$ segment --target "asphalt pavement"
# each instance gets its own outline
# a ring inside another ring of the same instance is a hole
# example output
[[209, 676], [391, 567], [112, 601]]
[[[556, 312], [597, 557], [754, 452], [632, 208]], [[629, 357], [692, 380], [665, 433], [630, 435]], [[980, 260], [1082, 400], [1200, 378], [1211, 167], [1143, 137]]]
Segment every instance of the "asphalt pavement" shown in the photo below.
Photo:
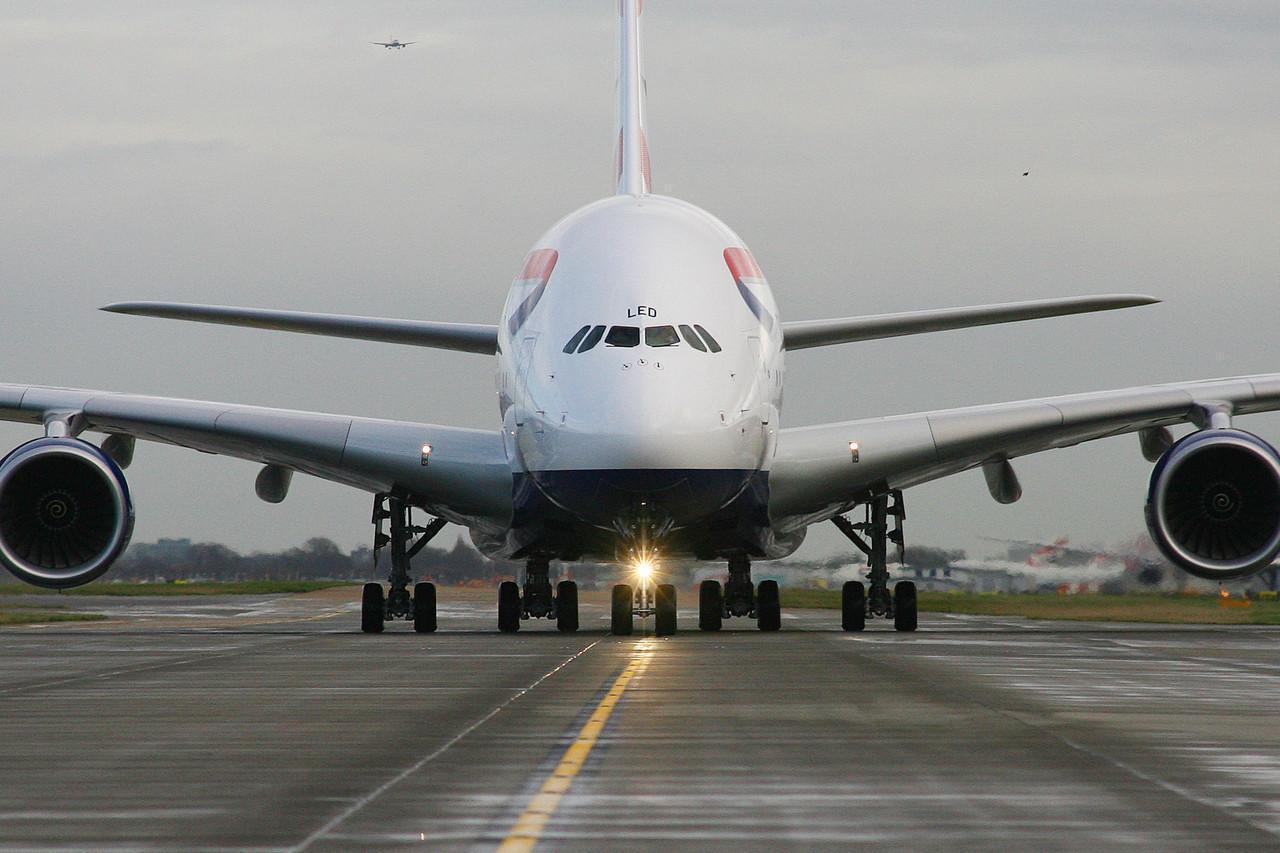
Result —
[[743, 620], [714, 635], [696, 632], [696, 612], [682, 609], [676, 637], [609, 637], [604, 607], [584, 602], [581, 633], [564, 635], [539, 622], [513, 636], [497, 634], [489, 592], [441, 590], [440, 632], [426, 636], [398, 623], [379, 636], [358, 632], [358, 587], [295, 596], [59, 600], [112, 616], [107, 622], [0, 629], [0, 849], [153, 850], [555, 849], [1248, 850], [1280, 848], [1280, 630], [1255, 627], [1199, 628], [1047, 622], [923, 614], [920, 631], [906, 636], [874, 622], [864, 634], [843, 634], [833, 611], [787, 612], [781, 633], [763, 635]]

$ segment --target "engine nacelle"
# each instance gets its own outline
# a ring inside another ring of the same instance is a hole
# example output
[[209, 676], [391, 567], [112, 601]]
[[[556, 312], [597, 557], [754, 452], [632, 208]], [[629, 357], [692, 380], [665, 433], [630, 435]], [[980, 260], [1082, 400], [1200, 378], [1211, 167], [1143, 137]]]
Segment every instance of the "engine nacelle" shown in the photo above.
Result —
[[74, 438], [46, 437], [19, 446], [0, 462], [0, 561], [22, 581], [48, 588], [68, 588], [88, 583], [103, 574], [123, 552], [133, 532], [134, 513], [127, 485], [119, 466], [98, 448]]
[[1173, 445], [1158, 461], [1152, 473], [1145, 512], [1147, 525], [1152, 538], [1167, 558], [1193, 575], [1210, 580], [1226, 580], [1248, 576], [1268, 566], [1280, 551], [1280, 456], [1270, 444], [1255, 435], [1235, 429], [1209, 429], [1193, 433]]

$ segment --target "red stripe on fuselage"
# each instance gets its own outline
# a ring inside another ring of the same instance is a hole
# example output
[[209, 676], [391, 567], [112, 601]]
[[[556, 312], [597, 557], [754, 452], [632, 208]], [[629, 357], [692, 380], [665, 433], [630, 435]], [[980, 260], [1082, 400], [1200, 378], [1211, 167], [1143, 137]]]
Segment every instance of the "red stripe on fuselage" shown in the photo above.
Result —
[[530, 253], [526, 259], [521, 273], [517, 276], [517, 280], [523, 280], [536, 279], [544, 281], [549, 278], [558, 258], [558, 252], [553, 249], [539, 249]]
[[724, 257], [733, 277], [740, 281], [744, 279], [763, 279], [764, 275], [750, 252], [744, 248], [736, 247], [724, 249]]

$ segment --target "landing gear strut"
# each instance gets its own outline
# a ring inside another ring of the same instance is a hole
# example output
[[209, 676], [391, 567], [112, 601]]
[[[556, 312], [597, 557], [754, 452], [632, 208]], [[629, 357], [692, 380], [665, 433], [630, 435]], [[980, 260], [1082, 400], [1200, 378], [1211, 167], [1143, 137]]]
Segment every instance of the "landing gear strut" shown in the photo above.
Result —
[[[873, 496], [866, 504], [865, 522], [855, 523], [842, 516], [831, 518], [834, 524], [868, 558], [867, 589], [858, 581], [847, 582], [842, 591], [842, 627], [848, 631], [862, 631], [867, 618], [892, 618], [898, 631], [914, 631], [917, 627], [917, 607], [915, 583], [901, 580], [890, 593], [887, 563], [887, 544], [892, 541], [898, 548], [899, 564], [903, 562], [905, 547], [902, 522], [905, 518], [905, 508], [901, 491], [895, 490]], [[889, 523], [890, 518], [894, 522], [891, 530]]]
[[554, 618], [560, 632], [576, 632], [579, 628], [577, 583], [569, 579], [559, 582], [553, 595], [550, 579], [550, 560], [544, 556], [534, 556], [527, 559], [523, 592], [515, 582], [509, 581], [503, 582], [499, 589], [499, 630], [505, 633], [512, 633], [519, 630], [520, 620], [534, 618]]
[[[435, 585], [425, 581], [416, 584], [412, 596], [409, 591], [411, 560], [448, 524], [444, 518], [436, 518], [424, 527], [412, 525], [410, 505], [402, 498], [382, 493], [375, 496], [372, 520], [375, 526], [374, 551], [375, 568], [380, 550], [389, 545], [391, 549], [391, 572], [388, 580], [391, 587], [384, 593], [381, 583], [367, 583], [363, 590], [361, 620], [362, 630], [367, 633], [380, 633], [386, 622], [395, 619], [413, 620], [415, 632], [430, 632], [437, 629]], [[390, 521], [390, 535], [383, 533], [383, 521]]]
[[773, 580], [762, 581], [757, 587], [752, 583], [750, 559], [745, 555], [735, 555], [728, 560], [729, 579], [722, 589], [720, 582], [715, 580], [703, 580], [699, 590], [699, 628], [703, 631], [716, 631], [721, 630], [723, 619], [734, 617], [750, 617], [757, 619], [757, 627], [763, 631], [778, 631], [781, 623], [781, 614], [778, 583]]

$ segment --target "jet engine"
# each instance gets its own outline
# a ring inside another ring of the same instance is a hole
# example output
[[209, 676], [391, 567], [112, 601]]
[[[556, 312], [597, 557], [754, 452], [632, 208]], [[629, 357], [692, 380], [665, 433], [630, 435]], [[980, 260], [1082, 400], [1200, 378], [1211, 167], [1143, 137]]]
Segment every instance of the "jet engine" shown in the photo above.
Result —
[[1190, 434], [1166, 451], [1153, 469], [1145, 512], [1147, 525], [1152, 538], [1166, 557], [1193, 575], [1210, 580], [1227, 580], [1250, 575], [1269, 565], [1280, 550], [1280, 457], [1271, 445], [1255, 435], [1235, 429], [1207, 429]]
[[119, 466], [97, 447], [74, 438], [46, 437], [19, 446], [0, 462], [0, 561], [22, 581], [48, 588], [68, 588], [88, 583], [103, 574], [125, 550], [133, 530], [134, 516], [127, 485]]

